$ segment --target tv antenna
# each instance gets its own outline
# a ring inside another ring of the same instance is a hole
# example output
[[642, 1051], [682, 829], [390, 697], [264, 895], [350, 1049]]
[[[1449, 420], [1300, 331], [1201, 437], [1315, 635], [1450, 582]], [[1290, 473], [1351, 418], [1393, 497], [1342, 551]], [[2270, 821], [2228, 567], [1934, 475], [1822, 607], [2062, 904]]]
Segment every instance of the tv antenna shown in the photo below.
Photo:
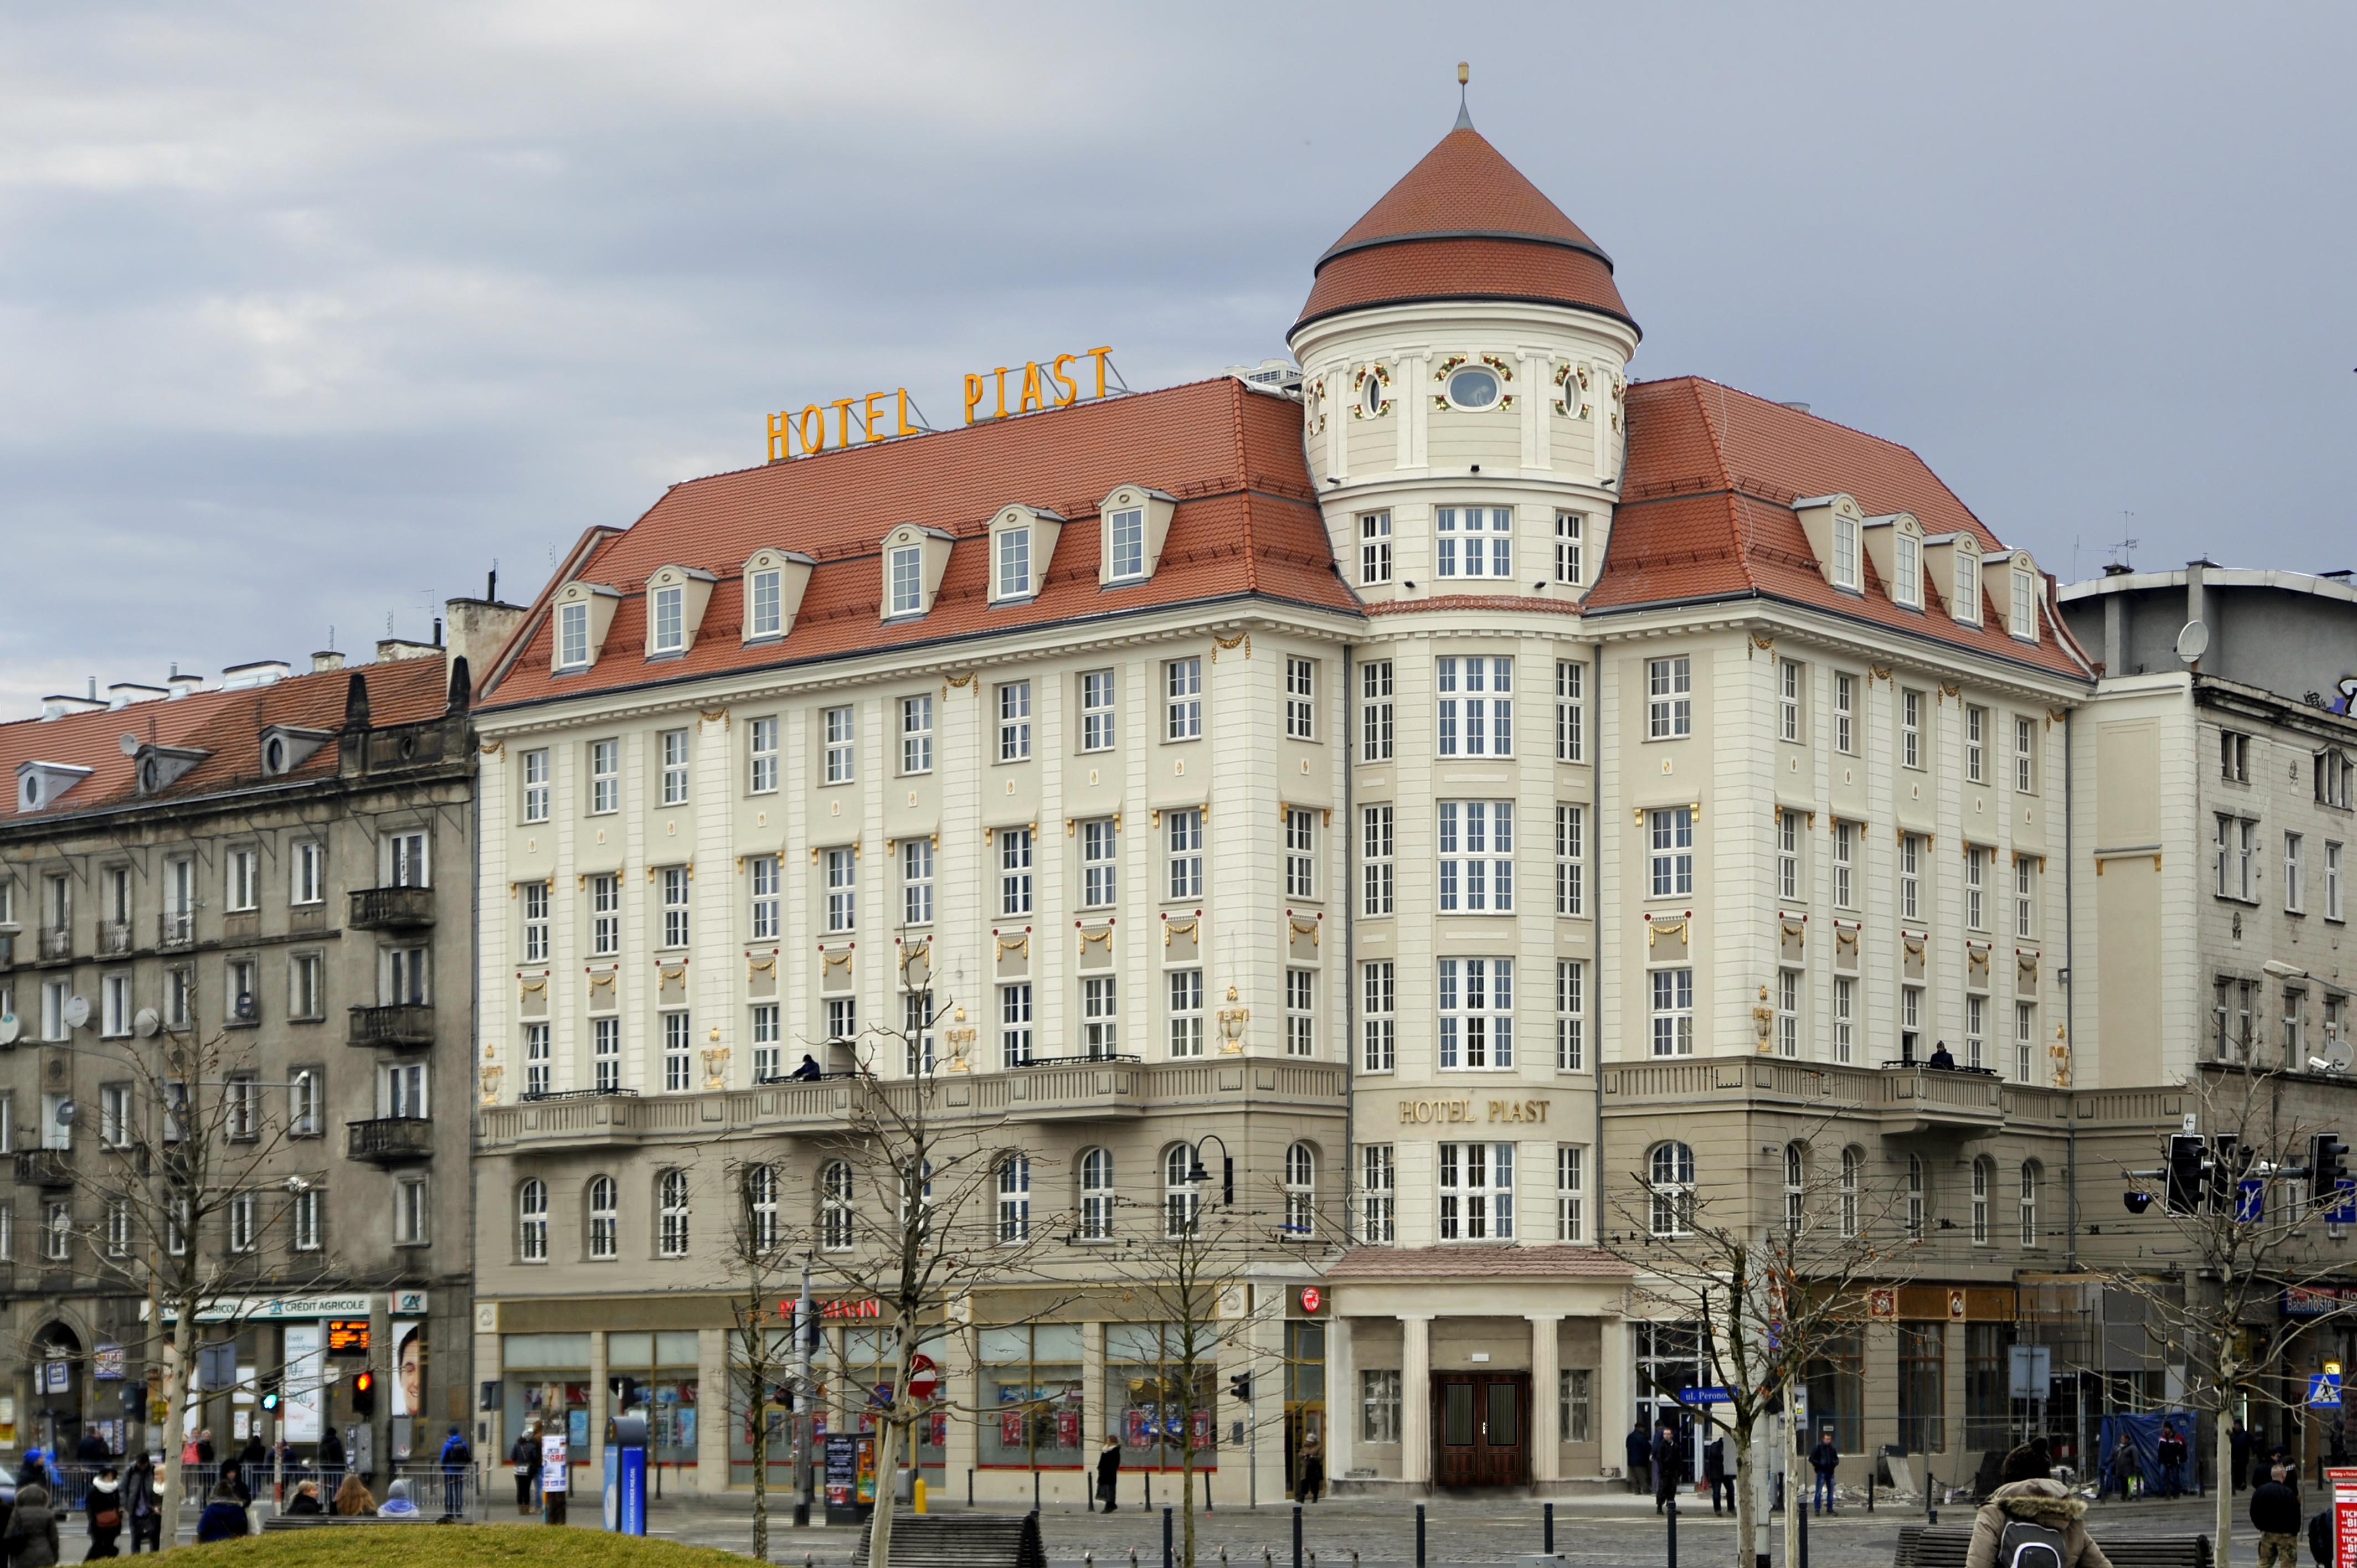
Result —
[[2132, 552], [2141, 544], [2139, 540], [2127, 534], [2127, 531], [2132, 522], [2133, 512], [2124, 510], [2122, 513], [2123, 521], [2123, 538], [2116, 543], [2107, 547], [2108, 552], [2115, 555], [2118, 564], [2125, 566], [2132, 565]]

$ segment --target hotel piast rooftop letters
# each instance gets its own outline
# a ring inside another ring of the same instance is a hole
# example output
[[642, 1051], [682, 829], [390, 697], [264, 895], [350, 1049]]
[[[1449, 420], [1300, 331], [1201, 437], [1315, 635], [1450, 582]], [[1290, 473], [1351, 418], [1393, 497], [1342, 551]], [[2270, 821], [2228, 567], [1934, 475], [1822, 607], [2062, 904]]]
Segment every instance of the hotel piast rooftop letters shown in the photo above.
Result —
[[[1047, 1288], [979, 1294], [954, 1320], [941, 1359], [958, 1413], [928, 1429], [925, 1460], [990, 1497], [1079, 1496], [1089, 1455], [1112, 1432], [1132, 1465], [1164, 1463], [1181, 1418], [1216, 1436], [1222, 1470], [1254, 1421], [1266, 1496], [1315, 1434], [1331, 1477], [1370, 1486], [1610, 1484], [1659, 1391], [1704, 1380], [1685, 1325], [1646, 1321], [1637, 1276], [1600, 1243], [1679, 1224], [1690, 1193], [1772, 1220], [1793, 1191], [1823, 1190], [1904, 1231], [1905, 1284], [1820, 1380], [1845, 1454], [1901, 1441], [1949, 1475], [2005, 1435], [1985, 1374], [2040, 1302], [2090, 1289], [2069, 1176], [2093, 1157], [2134, 1159], [2185, 1107], [2184, 1076], [2111, 1067], [2087, 1003], [2072, 1015], [2068, 787], [2096, 788], [2103, 758], [2073, 748], [2099, 671], [2056, 616], [2052, 581], [1900, 446], [1695, 378], [1631, 382], [1639, 330], [1603, 250], [1463, 121], [1322, 256], [1289, 339], [1298, 373], [1254, 372], [830, 449], [673, 486], [633, 526], [586, 533], [490, 673], [483, 694], [478, 1378], [505, 1390], [499, 1444], [562, 1407], [596, 1443], [612, 1375], [652, 1386], [659, 1449], [713, 1491], [745, 1478], [745, 1421], [724, 1406], [736, 1173], [750, 1163], [829, 1281], [830, 1150], [860, 1089], [835, 1075], [864, 1055], [894, 1093], [930, 1079], [951, 1114], [1010, 1124], [1030, 1153], [997, 1184], [997, 1223], [1060, 1227]], [[1232, 1155], [1254, 1303], [1285, 1304], [1219, 1359], [1260, 1376], [1249, 1408], [1220, 1384], [1189, 1412], [1154, 1371], [1112, 1258], [1195, 1198], [1193, 1149]], [[856, 1428], [893, 1326], [837, 1307], [826, 1320], [827, 1421]]]

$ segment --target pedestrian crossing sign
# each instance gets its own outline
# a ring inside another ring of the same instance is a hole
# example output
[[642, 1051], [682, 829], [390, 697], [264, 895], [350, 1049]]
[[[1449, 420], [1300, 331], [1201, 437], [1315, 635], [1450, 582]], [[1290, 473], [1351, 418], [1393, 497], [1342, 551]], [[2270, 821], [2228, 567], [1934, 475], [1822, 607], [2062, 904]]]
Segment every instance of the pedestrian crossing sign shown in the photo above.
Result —
[[2325, 1371], [2312, 1375], [2309, 1380], [2307, 1402], [2311, 1408], [2339, 1409], [2342, 1403], [2340, 1374], [2336, 1371]]

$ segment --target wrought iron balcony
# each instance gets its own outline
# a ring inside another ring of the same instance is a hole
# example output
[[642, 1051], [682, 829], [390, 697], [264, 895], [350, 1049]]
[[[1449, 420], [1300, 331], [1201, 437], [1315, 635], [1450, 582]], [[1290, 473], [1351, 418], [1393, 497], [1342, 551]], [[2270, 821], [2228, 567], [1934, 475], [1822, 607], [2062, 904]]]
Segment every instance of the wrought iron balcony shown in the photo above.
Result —
[[400, 1004], [388, 1005], [351, 1007], [349, 1014], [348, 1044], [358, 1047], [407, 1047], [428, 1046], [435, 1041], [435, 1012], [431, 1004]]
[[158, 947], [169, 949], [188, 946], [193, 940], [193, 911], [184, 910], [167, 910], [159, 916]]
[[351, 890], [350, 897], [350, 925], [356, 929], [402, 929], [431, 926], [436, 918], [431, 887], [401, 886]]
[[126, 919], [119, 921], [104, 921], [98, 926], [98, 951], [102, 956], [118, 956], [130, 953], [134, 944], [132, 922]]
[[432, 1122], [427, 1118], [391, 1117], [348, 1122], [348, 1158], [388, 1165], [428, 1160], [432, 1157]]
[[18, 1152], [15, 1156], [15, 1178], [19, 1185], [53, 1188], [70, 1187], [75, 1180], [70, 1150], [44, 1148]]
[[41, 962], [70, 959], [73, 954], [72, 932], [70, 927], [42, 927], [38, 933], [38, 956]]

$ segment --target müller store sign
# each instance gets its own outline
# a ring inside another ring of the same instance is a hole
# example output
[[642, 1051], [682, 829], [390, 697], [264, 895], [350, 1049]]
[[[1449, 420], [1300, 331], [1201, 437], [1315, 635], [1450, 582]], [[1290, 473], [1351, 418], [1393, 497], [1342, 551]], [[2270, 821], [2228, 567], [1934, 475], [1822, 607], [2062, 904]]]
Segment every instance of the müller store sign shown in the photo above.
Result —
[[[1020, 368], [1006, 366], [963, 375], [963, 422], [966, 424], [1108, 397], [1108, 360], [1112, 349], [1108, 346], [1026, 361]], [[767, 420], [767, 458], [772, 462], [930, 432], [930, 426], [910, 422], [911, 403], [906, 386], [772, 413]], [[1092, 380], [1092, 394], [1082, 392], [1083, 375]], [[1080, 369], [1083, 360], [1091, 361], [1092, 371]]]

